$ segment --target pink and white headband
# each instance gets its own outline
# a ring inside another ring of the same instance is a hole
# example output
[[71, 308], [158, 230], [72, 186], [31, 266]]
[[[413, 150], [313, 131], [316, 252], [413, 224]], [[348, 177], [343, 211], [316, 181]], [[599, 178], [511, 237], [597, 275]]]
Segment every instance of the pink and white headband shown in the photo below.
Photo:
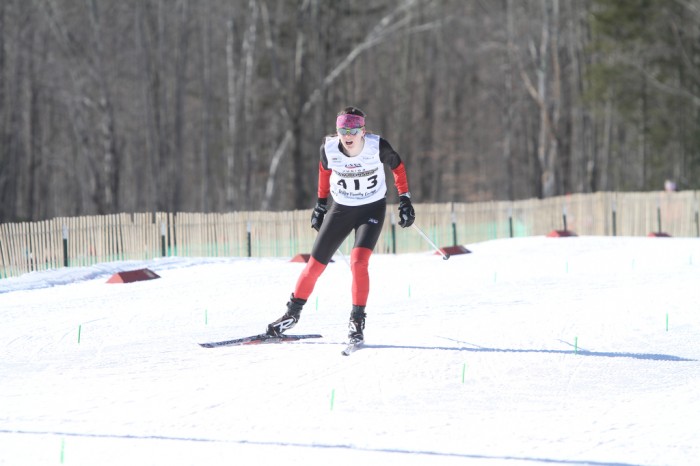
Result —
[[336, 128], [357, 128], [365, 126], [365, 118], [361, 116], [352, 114], [342, 114], [337, 117], [336, 122]]

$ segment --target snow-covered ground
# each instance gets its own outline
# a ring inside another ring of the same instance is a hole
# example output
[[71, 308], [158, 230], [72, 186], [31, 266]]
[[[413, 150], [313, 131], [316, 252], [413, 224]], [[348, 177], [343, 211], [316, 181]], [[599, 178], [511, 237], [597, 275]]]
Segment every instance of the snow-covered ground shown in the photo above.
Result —
[[[281, 259], [163, 259], [41, 272], [0, 281], [0, 465], [182, 465], [241, 464], [357, 465], [700, 465], [700, 239], [669, 238], [531, 237], [465, 245], [473, 252], [444, 261], [434, 254], [375, 255], [371, 262], [372, 289], [367, 310], [366, 347], [349, 357], [340, 356], [350, 309], [350, 270], [343, 257], [337, 257], [322, 276], [293, 333], [322, 333], [324, 338], [296, 343], [204, 349], [196, 343], [262, 333], [267, 323], [280, 316], [303, 264]], [[129, 284], [106, 284], [112, 273], [143, 267], [156, 271], [162, 278]]]

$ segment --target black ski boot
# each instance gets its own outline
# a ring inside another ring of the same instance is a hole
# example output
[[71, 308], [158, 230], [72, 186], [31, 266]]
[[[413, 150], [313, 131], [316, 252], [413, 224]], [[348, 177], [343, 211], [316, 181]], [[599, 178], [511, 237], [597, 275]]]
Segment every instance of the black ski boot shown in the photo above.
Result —
[[350, 343], [355, 343], [364, 341], [363, 331], [365, 327], [365, 321], [366, 315], [364, 306], [353, 305], [349, 323], [349, 331], [348, 338]]
[[287, 304], [287, 311], [283, 316], [274, 322], [268, 325], [266, 334], [270, 336], [279, 336], [286, 331], [294, 327], [299, 320], [301, 311], [307, 300], [297, 299], [292, 293], [290, 300]]

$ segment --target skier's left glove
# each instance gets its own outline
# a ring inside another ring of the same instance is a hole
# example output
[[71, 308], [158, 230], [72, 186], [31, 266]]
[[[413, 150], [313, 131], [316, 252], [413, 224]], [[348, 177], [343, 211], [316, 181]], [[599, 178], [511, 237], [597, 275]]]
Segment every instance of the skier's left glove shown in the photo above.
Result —
[[323, 222], [325, 215], [327, 211], [327, 198], [319, 198], [313, 211], [311, 219], [311, 227], [318, 231], [319, 231]]
[[405, 195], [400, 195], [399, 212], [399, 225], [403, 228], [410, 227], [414, 223], [415, 219], [415, 212], [410, 199], [410, 193]]

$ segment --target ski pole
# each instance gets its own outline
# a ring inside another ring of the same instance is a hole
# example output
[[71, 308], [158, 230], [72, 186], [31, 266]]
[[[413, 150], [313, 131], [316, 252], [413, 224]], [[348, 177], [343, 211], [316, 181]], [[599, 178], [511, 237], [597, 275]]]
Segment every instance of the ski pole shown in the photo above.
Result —
[[343, 260], [348, 266], [351, 270], [352, 268], [349, 262], [346, 257], [339, 248], [336, 252], [339, 256], [340, 255]]
[[442, 256], [443, 260], [448, 260], [450, 257], [450, 255], [445, 253], [432, 241], [430, 239], [415, 223], [412, 226], [438, 253]]

